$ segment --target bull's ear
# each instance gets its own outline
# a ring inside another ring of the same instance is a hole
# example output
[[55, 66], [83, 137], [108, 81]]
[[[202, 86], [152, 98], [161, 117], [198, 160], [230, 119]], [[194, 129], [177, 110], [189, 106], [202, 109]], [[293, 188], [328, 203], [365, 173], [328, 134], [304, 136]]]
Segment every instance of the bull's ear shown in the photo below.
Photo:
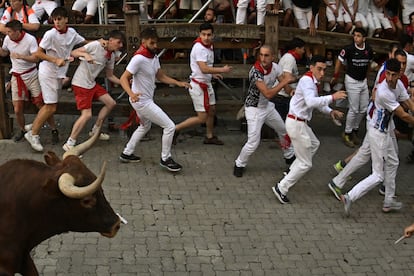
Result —
[[50, 178], [46, 180], [45, 181], [41, 186], [42, 186], [42, 191], [43, 191], [45, 195], [49, 196], [51, 198], [55, 198], [61, 196], [61, 193], [59, 189], [57, 184], [57, 180], [51, 179]]
[[50, 166], [54, 166], [58, 163], [62, 162], [58, 156], [53, 152], [49, 151], [44, 155], [45, 162]]
[[85, 208], [93, 208], [96, 204], [96, 197], [92, 195], [84, 197], [80, 200], [81, 206]]

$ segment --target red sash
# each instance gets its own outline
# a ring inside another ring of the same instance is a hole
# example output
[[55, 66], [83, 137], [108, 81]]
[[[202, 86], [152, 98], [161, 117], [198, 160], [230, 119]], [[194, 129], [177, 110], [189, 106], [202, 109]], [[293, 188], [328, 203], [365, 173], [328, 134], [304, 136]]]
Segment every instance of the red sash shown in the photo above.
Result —
[[204, 106], [207, 113], [208, 113], [210, 107], [209, 100], [208, 89], [208, 85], [206, 83], [200, 82], [193, 78], [191, 79], [194, 83], [198, 84], [203, 91], [204, 99]]
[[24, 82], [22, 78], [21, 79], [21, 75], [23, 75], [32, 71], [36, 69], [38, 67], [33, 67], [21, 73], [13, 72], [12, 73], [13, 76], [15, 76], [17, 82], [18, 92], [18, 96], [21, 97], [22, 97], [22, 92], [24, 92], [28, 99], [29, 97], [29, 95], [27, 87]]

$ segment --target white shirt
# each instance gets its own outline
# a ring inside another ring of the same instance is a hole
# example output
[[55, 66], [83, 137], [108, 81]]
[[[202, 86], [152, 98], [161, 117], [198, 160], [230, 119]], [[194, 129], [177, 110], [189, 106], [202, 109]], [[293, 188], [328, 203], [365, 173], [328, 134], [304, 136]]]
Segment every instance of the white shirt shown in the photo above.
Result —
[[154, 91], [156, 87], [155, 83], [156, 75], [160, 67], [158, 56], [151, 58], [144, 57], [143, 55], [135, 55], [130, 61], [125, 69], [133, 75], [131, 88], [132, 92], [136, 94], [140, 93], [141, 95], [138, 102], [133, 104], [139, 106], [143, 106], [148, 103], [153, 101]]
[[[278, 63], [281, 67], [283, 71], [291, 74], [295, 77], [298, 78], [299, 76], [299, 72], [296, 61], [295, 57], [291, 54], [289, 53], [285, 53], [281, 58]], [[283, 89], [278, 93], [283, 96], [287, 97], [291, 96]], [[297, 85], [297, 82], [289, 84], [289, 86], [293, 89], [295, 89]]]
[[[80, 35], [72, 28], [69, 27], [66, 33], [60, 34], [54, 27], [45, 33], [39, 45], [43, 50], [44, 48], [46, 54], [55, 57], [65, 59], [70, 57], [70, 54], [75, 45], [80, 44], [86, 40]], [[69, 66], [69, 61], [64, 66], [60, 67], [53, 63], [45, 60], [39, 63], [39, 73], [51, 76], [55, 76], [57, 78], [65, 78], [67, 70]]]
[[407, 63], [406, 67], [405, 74], [410, 82], [414, 81], [414, 55], [407, 53], [409, 52], [404, 51], [407, 55]]
[[85, 60], [81, 60], [78, 68], [77, 68], [72, 80], [72, 84], [81, 87], [89, 89], [93, 88], [96, 84], [95, 79], [104, 68], [109, 69], [114, 69], [115, 56], [114, 53], [111, 53], [111, 57], [109, 59], [106, 57], [107, 51], [104, 49], [99, 41], [93, 41], [83, 46], [87, 53], [93, 57], [94, 63], [89, 63]]
[[[36, 52], [38, 47], [37, 42], [35, 37], [27, 33], [25, 33], [24, 37], [17, 43], [13, 41], [7, 35], [5, 38], [3, 44], [2, 49], [10, 52], [11, 53], [17, 53], [22, 55], [26, 55], [28, 56]], [[37, 67], [37, 63], [30, 62], [23, 59], [17, 59], [11, 57], [12, 67], [10, 71], [11, 72], [21, 73], [29, 70], [34, 67]], [[35, 75], [37, 75], [37, 68], [36, 69], [28, 73], [21, 75], [21, 78], [24, 80], [32, 78]]]
[[328, 114], [333, 110], [328, 106], [333, 100], [333, 95], [323, 96], [318, 96], [317, 80], [313, 76], [303, 75], [300, 79], [296, 89], [295, 93], [290, 102], [289, 114], [291, 114], [305, 120], [310, 121], [312, 117], [312, 113], [314, 108], [318, 109], [324, 113]]
[[206, 74], [202, 73], [198, 64], [197, 65], [197, 61], [206, 62], [208, 67], [213, 67], [214, 61], [214, 52], [211, 48], [207, 48], [200, 43], [195, 43], [192, 48], [190, 55], [190, 65], [192, 73], [191, 72], [190, 78], [193, 78], [200, 82], [207, 83], [205, 84], [210, 83], [212, 78], [212, 74]]
[[386, 81], [384, 81], [377, 85], [377, 88], [375, 100], [375, 109], [372, 115], [372, 119], [370, 120], [368, 124], [379, 131], [384, 133], [388, 133], [392, 128], [393, 130], [392, 118], [394, 110], [400, 106], [400, 103], [409, 99], [409, 96], [401, 80], [397, 80], [397, 84], [395, 89], [391, 89]]

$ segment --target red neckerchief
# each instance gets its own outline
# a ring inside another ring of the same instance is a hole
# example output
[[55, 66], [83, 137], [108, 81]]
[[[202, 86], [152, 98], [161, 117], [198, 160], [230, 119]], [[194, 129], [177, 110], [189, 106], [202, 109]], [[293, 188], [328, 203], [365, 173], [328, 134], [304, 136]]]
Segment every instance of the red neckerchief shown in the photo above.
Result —
[[[311, 77], [313, 82], [314, 82], [314, 80], [313, 73], [311, 71], [307, 71], [304, 75], [304, 76], [308, 76]], [[315, 83], [315, 84], [317, 87], [318, 92], [319, 94], [319, 90], [320, 86], [319, 83]]]
[[65, 26], [67, 27], [63, 30], [61, 30], [57, 29], [54, 25], [54, 28], [60, 33], [58, 34], [63, 34], [67, 33], [68, 29], [68, 26]]
[[113, 51], [107, 50], [106, 51], [105, 57], [109, 60], [111, 59]]
[[213, 48], [213, 44], [204, 44], [199, 36], [198, 38], [193, 41], [193, 44], [199, 43], [205, 47], [206, 48], [212, 50]]
[[272, 66], [273, 68], [272, 63], [269, 69], [267, 69], [263, 68], [263, 67], [260, 62], [261, 61], [256, 61], [254, 65], [254, 68], [257, 69], [257, 70], [265, 75], [268, 75], [272, 70]]
[[296, 60], [300, 60], [301, 58], [301, 57], [296, 51], [292, 49], [293, 50], [289, 50], [288, 53], [290, 53], [295, 59]]
[[26, 33], [23, 31], [22, 31], [20, 36], [15, 40], [11, 39], [13, 42], [18, 43], [23, 39]]
[[140, 48], [133, 54], [136, 55], [143, 55], [145, 57], [150, 58], [154, 58], [155, 54], [148, 50], [145, 46], [141, 44]]

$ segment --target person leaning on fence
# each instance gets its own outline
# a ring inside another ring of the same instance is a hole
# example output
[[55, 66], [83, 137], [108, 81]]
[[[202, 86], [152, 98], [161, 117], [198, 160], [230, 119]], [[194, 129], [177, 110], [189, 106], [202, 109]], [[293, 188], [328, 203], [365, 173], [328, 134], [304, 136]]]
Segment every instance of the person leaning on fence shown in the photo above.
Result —
[[[72, 51], [71, 55], [75, 58], [80, 58], [80, 63], [72, 79], [72, 89], [74, 93], [78, 110], [80, 110], [81, 114], [74, 124], [70, 136], [62, 148], [66, 151], [72, 149], [76, 144], [77, 139], [80, 133], [86, 124], [92, 117], [92, 100], [98, 100], [104, 104], [99, 113], [92, 129], [89, 133], [89, 136], [93, 136], [96, 131], [100, 130], [105, 119], [116, 105], [115, 101], [102, 86], [96, 83], [96, 79], [101, 71], [105, 69], [106, 78], [112, 83], [116, 84], [120, 84], [120, 79], [113, 74], [115, 59], [115, 52], [120, 50], [123, 46], [125, 42], [125, 36], [120, 30], [114, 30], [109, 33], [107, 41], [103, 39], [93, 41]], [[99, 140], [109, 140], [110, 138], [108, 134], [100, 133]]]
[[10, 0], [10, 6], [6, 9], [1, 17], [0, 22], [0, 30], [4, 35], [6, 31], [5, 24], [14, 19], [19, 20], [23, 25], [23, 29], [27, 32], [36, 32], [40, 27], [40, 23], [32, 8], [26, 4], [26, 0]]
[[[54, 24], [54, 28], [50, 29], [44, 34], [37, 50], [36, 55], [41, 61], [39, 65], [39, 81], [41, 86], [44, 104], [38, 112], [33, 122], [32, 129], [25, 134], [25, 138], [30, 144], [35, 151], [42, 152], [43, 148], [39, 137], [40, 130], [46, 120], [56, 112], [58, 99], [58, 93], [62, 86], [62, 81], [66, 76], [71, 58], [70, 54], [74, 46], [85, 42], [85, 39], [72, 28], [67, 26], [69, 15], [67, 11], [64, 7], [57, 7], [52, 13], [52, 17]], [[56, 129], [51, 131], [55, 138], [56, 143], [60, 140]]]
[[[190, 83], [178, 81], [166, 75], [160, 67], [159, 59], [156, 54], [157, 48], [158, 36], [155, 28], [146, 28], [140, 33], [141, 45], [130, 61], [120, 79], [122, 88], [128, 93], [130, 102], [140, 119], [140, 124], [133, 134], [119, 157], [120, 161], [124, 163], [139, 162], [141, 158], [135, 155], [134, 152], [136, 147], [145, 135], [151, 128], [152, 122], [158, 125], [163, 129], [160, 165], [172, 172], [176, 172], [181, 170], [182, 166], [173, 160], [171, 156], [171, 147], [175, 129], [175, 124], [168, 116], [153, 100], [156, 80], [169, 84], [175, 85], [186, 88], [191, 88]], [[132, 85], [130, 82], [132, 78]]]
[[[38, 47], [36, 38], [29, 34], [23, 31], [21, 22], [17, 20], [12, 20], [6, 23], [6, 31], [7, 35], [0, 50], [0, 56], [5, 56], [10, 55], [12, 65], [11, 70], [12, 77], [11, 80], [11, 84], [12, 100], [17, 123], [20, 129], [20, 130], [13, 138], [15, 142], [22, 140], [26, 132], [25, 127], [24, 106], [24, 102], [30, 100], [39, 108], [43, 105], [43, 101], [38, 76], [37, 64], [38, 59], [35, 55]], [[48, 121], [52, 129], [56, 128], [53, 118], [52, 116]]]
[[202, 23], [199, 28], [199, 36], [194, 42], [190, 55], [190, 66], [192, 72], [190, 76], [192, 88], [189, 91], [197, 116], [191, 117], [176, 125], [176, 132], [174, 136], [174, 144], [176, 144], [178, 134], [182, 129], [205, 123], [206, 123], [206, 136], [204, 140], [204, 144], [222, 145], [225, 144], [214, 135], [214, 120], [216, 108], [215, 107], [216, 101], [213, 88], [211, 83], [212, 77], [222, 79], [221, 73], [226, 73], [231, 71], [232, 67], [225, 65], [221, 67], [213, 67], [214, 59], [214, 52], [212, 43], [214, 30], [212, 25], [209, 23]]
[[254, 152], [260, 144], [261, 132], [264, 123], [274, 129], [278, 134], [281, 147], [283, 151], [283, 155], [287, 163], [291, 164], [295, 158], [293, 148], [289, 137], [286, 132], [284, 121], [276, 110], [273, 103], [268, 100], [273, 97], [286, 85], [291, 81], [291, 76], [283, 75], [282, 68], [274, 62], [275, 56], [273, 48], [268, 45], [263, 45], [259, 51], [259, 56], [249, 73], [249, 84], [248, 93], [245, 102], [245, 114], [247, 122], [247, 131], [248, 139], [241, 151], [235, 162], [233, 174], [237, 177], [242, 177], [249, 158]]

